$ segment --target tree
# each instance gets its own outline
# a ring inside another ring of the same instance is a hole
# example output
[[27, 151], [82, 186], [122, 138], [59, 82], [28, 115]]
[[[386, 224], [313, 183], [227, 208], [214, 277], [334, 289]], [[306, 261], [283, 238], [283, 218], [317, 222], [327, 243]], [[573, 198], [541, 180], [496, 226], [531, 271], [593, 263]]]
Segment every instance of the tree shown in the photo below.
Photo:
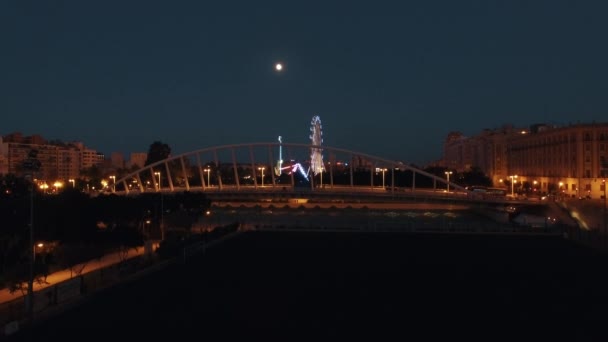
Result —
[[100, 184], [103, 175], [101, 169], [96, 165], [91, 166], [91, 167], [80, 170], [80, 176], [86, 181], [87, 185], [92, 183], [94, 187], [95, 184]]
[[146, 160], [145, 165], [146, 166], [165, 159], [169, 157], [171, 153], [171, 149], [168, 144], [166, 144], [160, 141], [155, 141], [150, 145]]
[[93, 243], [89, 244], [85, 244], [80, 242], [68, 243], [63, 244], [58, 248], [56, 257], [60, 266], [70, 268], [70, 277], [72, 277], [74, 273], [77, 275], [83, 274], [82, 273], [89, 262], [95, 259], [101, 259], [104, 254], [104, 249], [98, 244]]
[[144, 243], [142, 234], [135, 228], [123, 226], [120, 226], [109, 232], [109, 242], [114, 249], [118, 254], [120, 263], [123, 263], [127, 260], [129, 252], [132, 248], [136, 252], [138, 247], [143, 246]]
[[458, 174], [456, 179], [457, 179], [459, 184], [463, 186], [472, 186], [476, 185], [485, 186], [492, 186], [492, 180], [484, 174], [480, 167], [473, 166], [467, 171]]

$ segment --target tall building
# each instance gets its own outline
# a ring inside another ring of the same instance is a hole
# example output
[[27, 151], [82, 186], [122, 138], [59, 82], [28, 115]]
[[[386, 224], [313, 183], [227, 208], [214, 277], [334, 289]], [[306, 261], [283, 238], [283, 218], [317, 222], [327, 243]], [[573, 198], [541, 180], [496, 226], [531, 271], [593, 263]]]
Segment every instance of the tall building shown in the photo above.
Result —
[[140, 168], [144, 167], [147, 157], [147, 153], [143, 152], [138, 152], [136, 153], [131, 153], [130, 155], [130, 159], [128, 165], [129, 168], [133, 167], [134, 165]]
[[55, 142], [48, 142], [40, 136], [36, 135], [24, 137], [21, 133], [13, 133], [3, 137], [0, 141], [0, 173], [9, 173], [21, 176], [25, 175], [28, 171], [23, 168], [24, 161], [34, 154], [36, 159], [40, 162], [40, 169], [35, 173], [34, 177], [38, 179], [50, 182], [58, 180], [62, 180], [66, 181], [70, 179], [78, 178], [82, 169], [98, 164], [101, 157], [102, 161], [104, 156], [99, 154], [95, 151], [87, 148], [80, 142], [65, 143], [57, 141]]
[[597, 199], [605, 193], [602, 180], [608, 178], [608, 123], [571, 125], [564, 127], [553, 127], [542, 125], [532, 126], [529, 134], [519, 136], [511, 141], [509, 145], [509, 175], [517, 175], [522, 184], [536, 182], [542, 192], [560, 192], [567, 195], [576, 196], [589, 196]]
[[450, 132], [444, 144], [444, 154], [443, 163], [445, 167], [458, 172], [468, 171], [474, 167], [478, 168], [489, 177], [490, 177], [495, 184], [506, 177], [508, 173], [508, 160], [507, 155], [509, 139], [518, 135], [524, 130], [520, 129], [516, 129], [508, 125], [506, 125], [498, 129], [487, 129], [477, 136], [467, 137], [459, 132]]
[[124, 155], [120, 152], [112, 152], [110, 158], [111, 162], [111, 166], [116, 169], [121, 169], [125, 167]]
[[514, 189], [533, 188], [542, 193], [560, 192], [565, 195], [598, 198], [604, 194], [604, 184], [602, 180], [608, 178], [608, 123], [593, 123], [558, 127], [541, 124], [532, 125], [529, 129], [514, 129], [508, 126], [495, 130], [487, 130], [473, 137], [467, 137], [454, 133], [449, 134], [444, 146], [444, 163], [446, 167], [459, 171], [464, 171], [471, 167], [478, 167], [493, 180], [495, 186], [507, 186], [514, 180]]
[[81, 169], [85, 169], [89, 168], [93, 166], [101, 165], [104, 161], [105, 157], [102, 153], [97, 152], [96, 150], [90, 149], [84, 146], [83, 142], [75, 142], [71, 144], [74, 144], [80, 151], [81, 162], [80, 167]]

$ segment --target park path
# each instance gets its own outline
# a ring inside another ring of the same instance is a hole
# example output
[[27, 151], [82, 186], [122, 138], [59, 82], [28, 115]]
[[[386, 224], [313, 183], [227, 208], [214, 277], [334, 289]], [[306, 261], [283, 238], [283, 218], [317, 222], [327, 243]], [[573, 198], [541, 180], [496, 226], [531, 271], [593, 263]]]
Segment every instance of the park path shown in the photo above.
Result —
[[[107, 267], [120, 262], [122, 253], [118, 252], [107, 254], [98, 259], [94, 259], [86, 263], [86, 264], [81, 274], [85, 274], [99, 269]], [[78, 276], [68, 268], [49, 274], [46, 278], [46, 283], [40, 283], [34, 282], [34, 291], [38, 291], [48, 287], [56, 285], [61, 282], [72, 278]], [[0, 304], [17, 299], [23, 296], [23, 292], [19, 291], [11, 293], [8, 288], [2, 288], [0, 291]], [[144, 247], [139, 247], [136, 249], [130, 249], [125, 257], [123, 252], [122, 260], [129, 259], [142, 255], [144, 252]]]

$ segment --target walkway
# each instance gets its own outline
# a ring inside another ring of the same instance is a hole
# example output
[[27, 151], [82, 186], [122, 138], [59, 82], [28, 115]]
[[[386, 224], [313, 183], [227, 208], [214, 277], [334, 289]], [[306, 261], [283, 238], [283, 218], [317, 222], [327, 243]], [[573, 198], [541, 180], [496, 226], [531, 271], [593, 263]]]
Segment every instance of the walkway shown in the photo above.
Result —
[[[84, 274], [121, 262], [121, 253], [117, 252], [115, 253], [108, 254], [99, 259], [95, 259], [87, 262], [81, 274]], [[34, 291], [38, 291], [61, 282], [72, 278], [76, 276], [69, 268], [49, 274], [46, 279], [46, 283], [41, 283], [41, 284], [34, 282]], [[17, 299], [23, 296], [23, 292], [19, 291], [11, 293], [8, 288], [2, 288], [0, 291], [0, 304]], [[136, 249], [138, 250], [130, 249], [127, 254], [125, 259], [130, 259], [134, 257], [142, 255], [144, 251], [143, 246]], [[125, 258], [123, 254], [123, 261]]]

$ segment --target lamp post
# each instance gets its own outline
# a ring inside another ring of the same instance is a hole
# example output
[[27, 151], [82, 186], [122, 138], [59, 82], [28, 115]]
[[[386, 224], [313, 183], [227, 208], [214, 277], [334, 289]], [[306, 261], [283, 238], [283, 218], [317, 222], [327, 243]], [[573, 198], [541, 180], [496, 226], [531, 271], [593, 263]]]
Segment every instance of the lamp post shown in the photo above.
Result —
[[75, 186], [75, 179], [69, 179], [68, 182], [72, 184], [72, 188], [76, 187]]
[[55, 189], [55, 193], [58, 193], [60, 188], [64, 187], [63, 186], [63, 183], [59, 181], [55, 181], [53, 185]]
[[384, 190], [385, 186], [385, 173], [387, 170], [388, 169], [384, 168], [382, 170], [381, 168], [382, 176], [382, 187]]
[[116, 177], [115, 175], [112, 175], [108, 177], [113, 180], [113, 184], [112, 191], [115, 192], [115, 187]]
[[154, 175], [157, 176], [158, 176], [158, 181], [157, 185], [159, 192], [161, 188], [161, 172], [154, 172]]
[[449, 193], [450, 189], [449, 190], [450, 180], [450, 175], [454, 173], [451, 171], [446, 171], [444, 172], [446, 175], [447, 181], [446, 185], [447, 183], [447, 193]]
[[264, 187], [264, 173], [265, 167], [258, 167], [258, 170], [261, 170], [261, 186]]
[[509, 177], [511, 180], [511, 196], [514, 197], [514, 183], [518, 180], [515, 180], [519, 177], [516, 175], [510, 175]]
[[211, 169], [209, 168], [204, 169], [205, 172], [207, 172], [207, 186], [209, 187], [211, 186], [210, 181], [210, 173]]
[[323, 178], [324, 166], [322, 166], [320, 170], [320, 188], [323, 188]]

